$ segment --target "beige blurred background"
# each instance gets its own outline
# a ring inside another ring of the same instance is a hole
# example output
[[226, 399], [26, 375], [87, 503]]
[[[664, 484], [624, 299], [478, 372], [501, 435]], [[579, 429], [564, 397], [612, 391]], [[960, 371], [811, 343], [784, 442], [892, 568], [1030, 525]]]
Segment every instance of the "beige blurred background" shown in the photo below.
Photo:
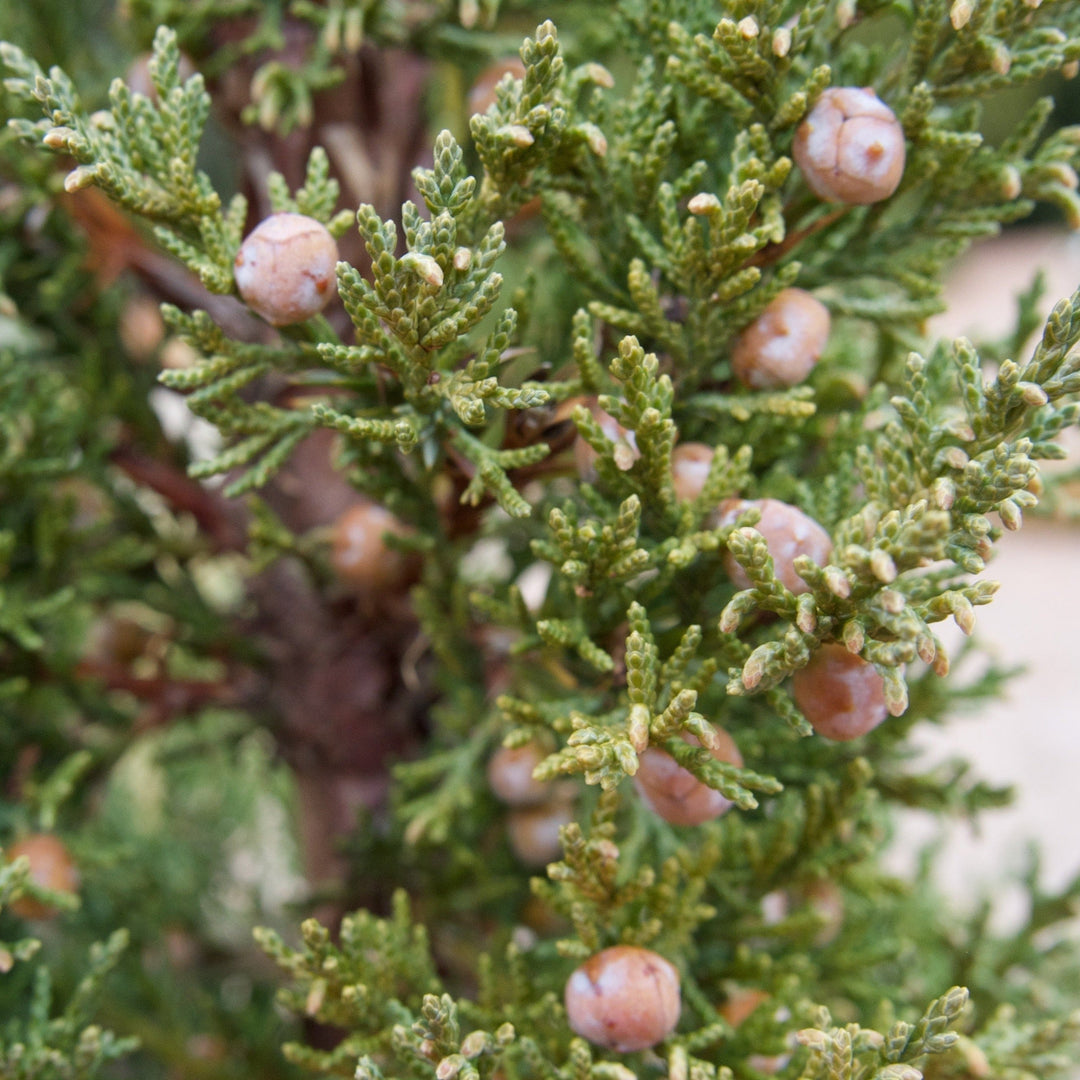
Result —
[[[942, 864], [942, 883], [962, 902], [973, 902], [993, 884], [1024, 866], [1027, 843], [1037, 840], [1044, 854], [1044, 883], [1061, 886], [1080, 870], [1080, 525], [1028, 516], [1022, 532], [1006, 534], [986, 575], [1002, 583], [994, 603], [978, 610], [977, 633], [1005, 663], [1024, 663], [1028, 671], [1011, 683], [1002, 699], [956, 719], [944, 729], [927, 732], [922, 740], [930, 760], [959, 755], [973, 761], [979, 774], [992, 782], [1016, 784], [1019, 793], [1014, 807], [985, 814], [977, 836], [968, 826], [951, 827]], [[934, 331], [945, 337], [997, 338], [1010, 331], [1016, 311], [1015, 295], [1029, 285], [1039, 266], [1047, 273], [1046, 310], [1080, 286], [1080, 237], [1055, 230], [1017, 231], [978, 246], [957, 266], [948, 290], [949, 311], [935, 320]], [[933, 823], [914, 813], [905, 825], [894, 863], [900, 868], [909, 865], [915, 848], [935, 836]], [[1006, 889], [1002, 895], [1001, 926], [1023, 915], [1019, 890]], [[1074, 428], [1068, 434], [1071, 466], [1080, 462], [1080, 433]]]

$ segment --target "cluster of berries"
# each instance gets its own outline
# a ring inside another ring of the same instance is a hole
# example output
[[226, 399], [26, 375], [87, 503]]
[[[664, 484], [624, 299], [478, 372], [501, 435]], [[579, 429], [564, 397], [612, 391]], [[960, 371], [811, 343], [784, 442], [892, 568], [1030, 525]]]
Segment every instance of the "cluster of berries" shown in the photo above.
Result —
[[[868, 89], [845, 87], [826, 90], [796, 132], [792, 154], [811, 192], [826, 201], [865, 206], [888, 198], [897, 190], [904, 170], [904, 133], [893, 112]], [[572, 974], [566, 986], [565, 1005], [570, 1028], [593, 1043], [618, 1052], [642, 1051], [673, 1033], [681, 1011], [678, 971], [655, 951], [620, 944], [595, 954]], [[275, 327], [300, 322], [320, 312], [332, 296], [338, 250], [326, 227], [302, 214], [284, 213], [270, 216], [247, 237], [236, 259], [236, 284], [245, 302]], [[804, 289], [786, 288], [739, 334], [730, 353], [733, 376], [753, 391], [793, 387], [807, 378], [826, 347], [831, 326], [828, 308]], [[858, 738], [882, 722], [887, 714], [882, 679], [873, 666], [840, 645], [824, 644], [792, 679], [793, 697], [818, 734], [837, 741]], [[573, 819], [572, 796], [563, 785], [539, 782], [532, 775], [544, 755], [536, 743], [498, 750], [488, 764], [488, 780], [494, 794], [509, 806], [508, 833], [513, 851], [528, 865], [541, 866], [559, 855], [558, 829]], [[768, 497], [757, 501], [726, 499], [713, 514], [717, 527], [735, 523], [749, 508], [760, 514], [756, 529], [767, 544], [778, 580], [795, 594], [808, 591], [793, 564], [804, 553], [823, 566], [833, 548], [827, 531], [797, 508]], [[682, 826], [698, 825], [722, 815], [732, 804], [656, 746], [642, 752], [634, 782], [642, 802], [668, 822]], [[382, 508], [364, 503], [343, 515], [335, 530], [333, 561], [342, 579], [366, 588], [399, 571], [400, 555], [385, 543], [386, 534], [400, 531], [400, 525]], [[680, 500], [694, 499], [702, 492], [714, 451], [702, 443], [686, 443], [673, 452], [673, 483]], [[630, 469], [639, 453], [633, 436], [593, 403], [591, 413], [616, 448], [617, 467]], [[717, 727], [708, 750], [719, 761], [741, 766], [743, 760], [731, 736]], [[574, 451], [580, 475], [592, 479], [596, 453], [580, 438]], [[725, 555], [726, 570], [737, 587], [750, 588], [750, 579], [730, 554]], [[494, 92], [485, 86], [487, 97], [474, 103], [481, 112]], [[491, 83], [508, 72], [521, 77], [519, 69], [504, 68]]]
[[546, 755], [538, 743], [528, 743], [519, 747], [500, 747], [489, 760], [487, 772], [488, 783], [494, 795], [508, 807], [506, 827], [511, 850], [524, 865], [539, 868], [558, 858], [561, 852], [559, 830], [575, 819], [573, 807], [576, 786], [569, 782], [553, 783], [534, 779], [534, 771]]

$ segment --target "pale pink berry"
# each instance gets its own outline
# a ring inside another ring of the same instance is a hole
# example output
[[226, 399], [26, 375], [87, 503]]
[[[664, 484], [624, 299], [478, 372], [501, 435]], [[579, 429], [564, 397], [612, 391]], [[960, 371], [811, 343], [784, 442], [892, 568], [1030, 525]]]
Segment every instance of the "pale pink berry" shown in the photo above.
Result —
[[569, 1026], [577, 1034], [599, 1046], [622, 1053], [646, 1049], [661, 1041], [673, 1032], [678, 1022], [681, 1008], [679, 974], [672, 964], [655, 952], [638, 946], [620, 945], [598, 952], [572, 973], [565, 987], [565, 1004]]
[[770, 999], [770, 993], [758, 988], [746, 988], [738, 987], [729, 991], [726, 999], [718, 1007], [718, 1011], [733, 1028], [739, 1027], [761, 1004]]
[[507, 816], [507, 835], [511, 849], [520, 862], [529, 867], [540, 868], [560, 858], [563, 852], [559, 834], [561, 828], [571, 823], [575, 819], [572, 803], [567, 799], [560, 798], [535, 806], [514, 808]]
[[678, 445], [672, 452], [672, 479], [677, 498], [686, 501], [697, 498], [701, 493], [707, 479], [714, 451], [712, 447], [702, 443], [691, 442]]
[[[771, 994], [758, 988], [746, 988], [738, 987], [729, 991], [727, 999], [718, 1006], [718, 1011], [733, 1028], [737, 1028], [744, 1022], [761, 1006], [771, 999]], [[756, 1071], [769, 1075], [775, 1075], [790, 1061], [790, 1054], [774, 1055], [765, 1055], [755, 1054], [747, 1057], [747, 1064]]]
[[[733, 805], [719, 792], [704, 783], [688, 770], [679, 765], [672, 756], [658, 747], [649, 747], [640, 755], [638, 771], [634, 777], [634, 784], [643, 802], [653, 811], [669, 823], [677, 825], [698, 825], [721, 816]], [[735, 743], [725, 731], [717, 727], [718, 746], [710, 751], [716, 760], [739, 766], [743, 765], [743, 759]], [[684, 734], [684, 739], [694, 745], [701, 745], [695, 737]]]
[[873, 665], [837, 644], [825, 644], [817, 649], [807, 665], [793, 674], [791, 686], [794, 700], [816, 732], [826, 738], [835, 741], [848, 741], [862, 736], [880, 724], [888, 714], [882, 678]]
[[808, 292], [795, 288], [788, 288], [781, 291], [739, 336], [732, 349], [732, 366], [735, 376], [745, 385], [754, 389], [780, 389], [797, 385], [806, 379], [823, 351], [829, 337], [830, 319], [828, 309]]
[[[8, 847], [4, 854], [6, 862], [13, 862], [22, 855], [29, 861], [29, 876], [33, 883], [43, 888], [62, 893], [76, 893], [80, 883], [80, 876], [71, 856], [63, 842], [52, 834], [42, 833], [28, 835]], [[8, 904], [13, 913], [27, 919], [45, 919], [57, 915], [57, 908], [24, 894]]]
[[274, 326], [282, 326], [301, 322], [319, 313], [334, 295], [338, 253], [336, 243], [327, 229], [315, 219], [295, 213], [278, 213], [266, 218], [245, 239], [235, 259], [234, 274], [238, 289], [245, 303]]
[[375, 503], [363, 502], [348, 509], [338, 518], [333, 527], [331, 562], [339, 578], [348, 585], [366, 590], [391, 587], [400, 583], [408, 567], [407, 556], [386, 544], [386, 534], [404, 535], [407, 531], [405, 526], [387, 510]]
[[[763, 536], [773, 561], [775, 576], [790, 591], [797, 594], [806, 592], [810, 589], [795, 571], [794, 560], [801, 555], [806, 555], [821, 567], [827, 563], [832, 551], [832, 540], [824, 528], [796, 507], [771, 497], [754, 501], [727, 499], [720, 504], [718, 525], [722, 526], [732, 524], [749, 509], [757, 507], [761, 514], [759, 522], [751, 527]], [[739, 589], [751, 588], [750, 578], [730, 553], [724, 554], [724, 564], [729, 576]]]
[[534, 770], [546, 756], [543, 750], [535, 743], [529, 743], [519, 747], [512, 748], [500, 746], [488, 762], [487, 775], [490, 788], [497, 798], [508, 805], [521, 806], [535, 805], [550, 797], [551, 783], [533, 778]]
[[859, 205], [875, 203], [892, 196], [902, 179], [905, 161], [905, 146], [903, 129], [892, 110], [879, 99], [871, 88], [837, 87], [825, 91], [797, 130], [792, 147], [792, 155], [808, 185], [817, 196], [826, 201]]

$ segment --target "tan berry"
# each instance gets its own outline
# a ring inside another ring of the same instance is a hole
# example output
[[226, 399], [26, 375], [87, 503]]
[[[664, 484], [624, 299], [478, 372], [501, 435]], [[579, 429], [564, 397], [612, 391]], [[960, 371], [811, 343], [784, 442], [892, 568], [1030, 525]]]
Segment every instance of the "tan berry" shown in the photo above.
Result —
[[333, 527], [331, 562], [340, 579], [348, 585], [367, 590], [386, 588], [399, 584], [407, 571], [408, 559], [403, 553], [389, 546], [386, 541], [386, 534], [404, 535], [407, 531], [405, 526], [387, 510], [375, 503], [364, 502], [350, 508], [339, 517]]
[[507, 834], [511, 849], [519, 860], [526, 866], [540, 868], [560, 858], [563, 852], [559, 837], [560, 829], [575, 820], [571, 801], [564, 799], [557, 799], [532, 807], [522, 807], [511, 810], [507, 817]]
[[335, 279], [338, 254], [336, 243], [327, 229], [315, 219], [295, 213], [278, 213], [267, 218], [250, 233], [241, 246], [234, 263], [234, 276], [241, 296], [250, 307], [273, 325], [282, 326], [301, 322], [319, 313], [335, 293]]
[[[794, 560], [801, 555], [806, 555], [821, 567], [827, 563], [832, 551], [831, 537], [818, 523], [794, 506], [772, 498], [753, 501], [734, 499], [723, 500], [719, 508], [719, 526], [733, 524], [745, 511], [757, 507], [761, 513], [760, 521], [752, 527], [764, 537], [773, 562], [776, 577], [790, 591], [797, 594], [807, 592], [808, 587], [795, 571]], [[733, 582], [742, 590], [752, 585], [749, 576], [728, 551], [724, 557], [724, 565]]]
[[801, 289], [788, 288], [781, 291], [764, 310], [738, 337], [732, 351], [732, 369], [739, 381], [753, 389], [781, 389], [799, 384], [807, 378], [826, 345], [830, 329], [830, 317], [827, 308], [809, 293]]
[[[669, 823], [677, 825], [698, 825], [718, 817], [729, 809], [732, 803], [719, 792], [705, 784], [692, 773], [678, 764], [672, 756], [657, 747], [649, 747], [640, 755], [638, 771], [634, 777], [634, 784], [644, 803], [653, 811]], [[736, 744], [723, 729], [717, 728], [718, 745], [710, 751], [716, 760], [738, 766], [744, 763]], [[694, 745], [701, 745], [695, 737], [683, 734], [686, 741]]]
[[717, 1008], [721, 1015], [734, 1029], [740, 1026], [759, 1006], [770, 998], [770, 994], [759, 988], [748, 988], [738, 987], [729, 992], [727, 999]]
[[880, 100], [871, 88], [839, 87], [826, 90], [796, 131], [791, 154], [812, 191], [821, 199], [832, 202], [860, 205], [875, 203], [892, 196], [900, 183], [905, 165], [905, 146], [903, 129], [892, 110]]
[[879, 725], [888, 716], [883, 679], [874, 666], [837, 644], [826, 644], [817, 649], [807, 665], [792, 675], [792, 692], [796, 703], [817, 733], [830, 740], [847, 741], [860, 737]]
[[128, 299], [120, 313], [117, 328], [123, 345], [133, 358], [139, 361], [145, 361], [151, 358], [164, 341], [166, 330], [164, 321], [160, 313], [158, 301], [145, 294], [137, 294]]
[[[5, 857], [9, 863], [24, 855], [29, 861], [29, 877], [37, 886], [59, 892], [75, 893], [79, 885], [79, 874], [65, 845], [52, 834], [31, 834], [16, 842], [6, 849]], [[12, 901], [9, 905], [10, 910], [21, 917], [29, 919], [49, 919], [57, 913], [57, 908], [25, 895]]]
[[468, 109], [470, 114], [485, 113], [497, 100], [496, 88], [507, 74], [518, 80], [523, 80], [526, 73], [524, 62], [517, 56], [511, 56], [494, 62], [485, 68], [476, 79], [468, 94]]
[[547, 755], [536, 743], [529, 743], [520, 747], [512, 748], [500, 746], [488, 762], [487, 775], [490, 788], [497, 798], [508, 805], [521, 806], [533, 805], [544, 802], [551, 794], [551, 783], [534, 779], [533, 771]]
[[[613, 445], [612, 454], [616, 467], [623, 471], [629, 470], [640, 456], [634, 432], [626, 429], [604, 410], [594, 400], [584, 402], [604, 435]], [[579, 476], [583, 479], [590, 482], [596, 479], [595, 465], [598, 455], [596, 451], [580, 434], [574, 444], [574, 454]]]
[[678, 1022], [681, 1008], [679, 975], [673, 965], [654, 951], [635, 946], [621, 945], [598, 952], [572, 973], [565, 987], [565, 1004], [569, 1026], [577, 1034], [599, 1046], [622, 1053], [642, 1050], [657, 1044], [673, 1032]]
[[[771, 994], [759, 988], [750, 988], [736, 987], [731, 990], [726, 1000], [718, 1006], [718, 1011], [733, 1028], [737, 1028], [744, 1022], [762, 1005], [770, 1000]], [[769, 1075], [774, 1075], [787, 1065], [791, 1054], [769, 1055], [754, 1054], [747, 1057], [747, 1064], [756, 1071]], [[774, 1018], [778, 1020], [789, 1018], [788, 1010], [782, 1007], [775, 1010]]]
[[714, 449], [703, 443], [692, 442], [678, 445], [672, 452], [672, 478], [677, 498], [686, 501], [697, 498], [701, 493], [707, 479], [713, 456]]

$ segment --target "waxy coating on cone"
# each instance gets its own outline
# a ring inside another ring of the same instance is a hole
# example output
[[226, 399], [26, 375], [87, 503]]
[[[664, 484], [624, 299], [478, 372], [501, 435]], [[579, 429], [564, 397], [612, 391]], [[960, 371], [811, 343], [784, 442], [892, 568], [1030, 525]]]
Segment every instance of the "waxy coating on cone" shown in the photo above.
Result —
[[324, 225], [312, 218], [297, 213], [277, 213], [267, 218], [250, 233], [241, 246], [234, 262], [234, 275], [240, 295], [250, 307], [274, 326], [284, 326], [304, 321], [319, 313], [335, 294], [338, 253], [336, 242]]
[[529, 806], [544, 802], [551, 795], [551, 783], [533, 778], [533, 772], [546, 755], [537, 743], [528, 743], [519, 747], [499, 746], [489, 760], [487, 768], [488, 783], [493, 793], [500, 801], [513, 806]]
[[[58, 892], [75, 893], [79, 885], [79, 874], [68, 850], [61, 840], [49, 833], [27, 835], [5, 849], [4, 856], [7, 862], [14, 862], [19, 856], [25, 856], [29, 862], [29, 877], [37, 886]], [[9, 903], [8, 908], [15, 914], [27, 919], [43, 919], [55, 916], [57, 908], [24, 894]]]
[[559, 831], [577, 818], [571, 799], [565, 798], [556, 798], [540, 805], [513, 808], [507, 816], [507, 836], [511, 849], [520, 862], [529, 867], [540, 868], [560, 858], [563, 852]]
[[791, 154], [812, 191], [824, 201], [867, 206], [890, 197], [901, 183], [905, 162], [905, 143], [903, 129], [894, 113], [870, 88], [835, 87], [826, 90], [797, 129]]
[[808, 376], [825, 348], [830, 330], [829, 310], [808, 292], [797, 288], [788, 288], [781, 291], [766, 307], [758, 317], [745, 328], [736, 340], [732, 352], [732, 370], [738, 380], [752, 389], [764, 390], [789, 388], [803, 382]]
[[[794, 561], [799, 555], [806, 555], [821, 567], [828, 563], [832, 550], [832, 540], [824, 528], [796, 507], [773, 498], [758, 500], [727, 499], [720, 504], [718, 525], [731, 525], [743, 514], [754, 507], [760, 510], [760, 520], [751, 527], [764, 538], [774, 565], [775, 577], [794, 594], [806, 593], [810, 589], [795, 570]], [[723, 559], [725, 568], [734, 583], [741, 589], [751, 588], [752, 581], [730, 552], [726, 552]]]
[[565, 1003], [569, 1025], [574, 1032], [599, 1046], [625, 1053], [653, 1047], [673, 1032], [678, 1022], [681, 1007], [679, 974], [674, 966], [656, 952], [640, 947], [621, 944], [599, 952], [574, 971], [566, 984]]
[[873, 665], [838, 644], [825, 644], [816, 651], [807, 665], [793, 674], [791, 685], [794, 700], [817, 733], [833, 741], [847, 741], [860, 737], [879, 725], [888, 714], [884, 691], [884, 681]]
[[[691, 772], [678, 764], [672, 756], [658, 747], [649, 747], [640, 755], [638, 771], [634, 777], [635, 788], [646, 805], [663, 819], [674, 825], [698, 825], [719, 817], [734, 805], [718, 791], [705, 784]], [[716, 760], [742, 767], [743, 759], [734, 741], [724, 730], [716, 728], [717, 746], [709, 751]], [[700, 745], [696, 737], [684, 735], [685, 740], [694, 745]]]
[[348, 585], [367, 590], [397, 585], [404, 575], [408, 564], [407, 556], [386, 544], [385, 534], [403, 535], [407, 529], [394, 515], [376, 503], [364, 502], [345, 510], [333, 525], [331, 563], [339, 578]]
[[680, 500], [687, 501], [697, 498], [705, 487], [714, 452], [713, 448], [703, 443], [695, 442], [688, 442], [675, 447], [672, 453], [672, 480], [676, 495]]

